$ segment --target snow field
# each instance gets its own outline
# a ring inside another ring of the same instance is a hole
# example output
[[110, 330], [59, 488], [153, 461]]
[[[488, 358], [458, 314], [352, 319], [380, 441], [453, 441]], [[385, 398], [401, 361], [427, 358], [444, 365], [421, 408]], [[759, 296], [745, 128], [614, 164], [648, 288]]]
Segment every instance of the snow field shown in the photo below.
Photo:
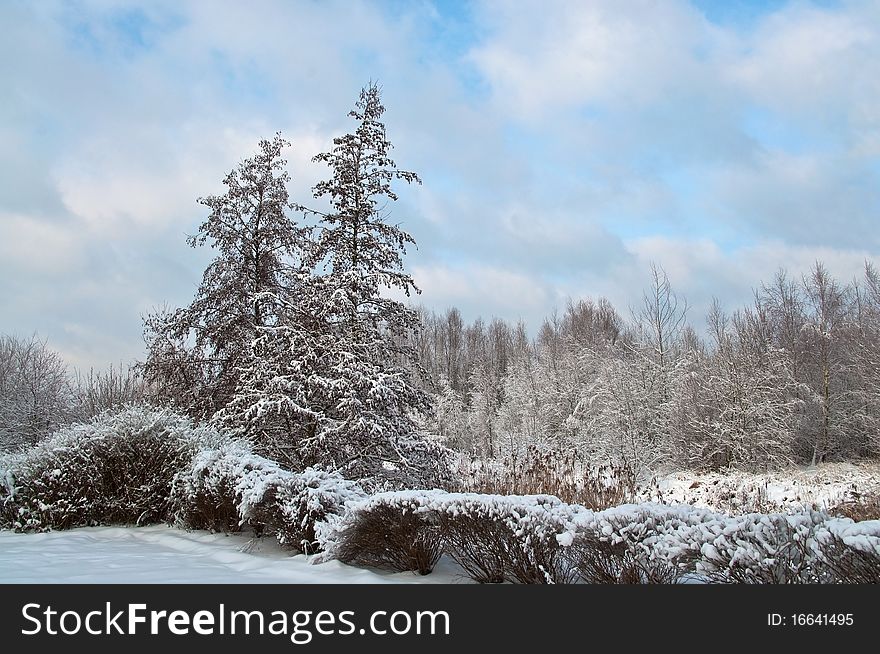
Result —
[[93, 527], [42, 533], [17, 533], [0, 530], [0, 583], [188, 583], [228, 584], [345, 583], [463, 583], [469, 581], [450, 559], [443, 559], [428, 578], [408, 572], [395, 574], [352, 567], [335, 560], [314, 565], [312, 556], [294, 555], [270, 538], [257, 539], [242, 533], [226, 535], [201, 531], [188, 531], [163, 525], [153, 525], [142, 527]]

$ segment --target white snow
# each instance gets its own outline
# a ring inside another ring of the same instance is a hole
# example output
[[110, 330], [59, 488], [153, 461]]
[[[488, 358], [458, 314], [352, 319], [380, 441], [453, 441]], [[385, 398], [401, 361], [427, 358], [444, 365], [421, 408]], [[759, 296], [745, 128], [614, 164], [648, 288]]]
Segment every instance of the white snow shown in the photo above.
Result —
[[557, 535], [556, 538], [560, 546], [565, 547], [569, 547], [573, 544], [574, 540], [574, 534], [571, 532], [566, 532]]
[[187, 531], [165, 526], [142, 527], [95, 527], [43, 533], [18, 533], [0, 530], [0, 583], [420, 583], [466, 583], [470, 582], [455, 563], [444, 557], [430, 575], [423, 576], [413, 573], [389, 573], [357, 568], [334, 561], [312, 564], [306, 555], [291, 556], [271, 538], [256, 539], [244, 534], [223, 535], [200, 531]]

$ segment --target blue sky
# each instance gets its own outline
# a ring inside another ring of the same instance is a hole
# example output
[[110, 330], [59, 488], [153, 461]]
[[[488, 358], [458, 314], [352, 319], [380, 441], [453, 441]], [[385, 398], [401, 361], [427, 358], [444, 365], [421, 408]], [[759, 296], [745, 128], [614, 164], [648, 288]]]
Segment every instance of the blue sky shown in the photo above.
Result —
[[625, 314], [647, 285], [650, 262], [659, 263], [691, 305], [690, 319], [699, 329], [713, 294], [731, 309], [750, 301], [752, 289], [782, 266], [799, 275], [819, 258], [840, 278], [849, 279], [880, 252], [880, 4], [874, 2], [597, 0], [592, 2], [270, 1], [252, 3], [92, 0], [61, 3], [0, 0], [0, 82], [0, 332], [43, 335], [77, 367], [98, 366], [142, 357], [141, 315], [162, 304], [181, 305], [190, 300], [211, 252], [190, 250], [184, 242], [205, 216], [195, 198], [222, 191], [221, 178], [263, 138], [279, 130], [294, 143], [289, 153], [293, 197], [304, 200], [323, 173], [309, 159], [350, 127], [346, 116], [361, 86], [372, 79], [383, 85], [387, 124], [398, 164], [421, 174], [424, 186], [403, 189], [392, 214], [419, 242], [407, 262], [423, 292], [418, 301], [439, 311], [456, 304], [468, 318], [499, 316], [537, 327], [543, 317], [571, 297], [606, 296]]

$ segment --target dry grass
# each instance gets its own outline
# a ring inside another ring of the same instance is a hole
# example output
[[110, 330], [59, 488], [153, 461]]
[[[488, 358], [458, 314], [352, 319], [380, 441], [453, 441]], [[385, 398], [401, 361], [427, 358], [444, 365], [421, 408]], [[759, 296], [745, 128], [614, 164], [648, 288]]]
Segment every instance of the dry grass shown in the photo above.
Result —
[[861, 494], [853, 492], [845, 499], [830, 508], [830, 513], [847, 517], [855, 521], [880, 520], [880, 491], [875, 491], [865, 494]]
[[632, 471], [622, 466], [610, 465], [594, 465], [584, 460], [574, 452], [564, 453], [540, 450], [535, 447], [528, 447], [522, 454], [508, 456], [487, 465], [481, 462], [468, 462], [461, 471], [462, 491], [506, 495], [552, 495], [569, 504], [579, 504], [594, 510], [600, 510], [634, 501], [637, 495], [637, 483]]

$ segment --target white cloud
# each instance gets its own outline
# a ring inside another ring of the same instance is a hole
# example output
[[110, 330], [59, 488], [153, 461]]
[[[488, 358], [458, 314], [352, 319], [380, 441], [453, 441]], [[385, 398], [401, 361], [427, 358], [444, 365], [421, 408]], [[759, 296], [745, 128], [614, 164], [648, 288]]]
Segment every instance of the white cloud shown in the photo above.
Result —
[[[134, 234], [174, 228], [178, 234], [189, 229], [207, 213], [195, 203], [198, 197], [224, 192], [221, 179], [238, 161], [255, 153], [259, 139], [271, 137], [273, 129], [267, 126], [245, 126], [241, 128], [201, 125], [196, 128], [168, 129], [168, 134], [158, 135], [152, 130], [129, 130], [127, 135], [106, 133], [77, 148], [72, 148], [55, 167], [54, 176], [56, 186], [66, 209], [92, 231], [92, 238], [105, 239], [132, 238]], [[283, 135], [294, 144], [285, 154], [292, 177], [291, 192], [304, 197], [316, 180], [316, 167], [310, 163], [311, 157], [329, 145], [331, 137], [306, 129], [302, 131], [288, 130]], [[124, 140], [127, 144], [126, 149], [119, 146]]]
[[461, 309], [466, 317], [473, 319], [480, 316], [487, 318], [496, 316], [515, 321], [521, 318], [535, 324], [555, 297], [552, 288], [529, 275], [512, 270], [475, 263], [468, 263], [458, 266], [446, 265], [412, 266], [412, 274], [422, 293], [413, 300], [439, 309], [455, 306]]
[[876, 228], [880, 199], [876, 172], [871, 161], [851, 154], [815, 153], [792, 154], [778, 150], [765, 150], [752, 160], [718, 168], [708, 173], [705, 192], [720, 209], [718, 217], [732, 225], [744, 225], [752, 235], [778, 238], [790, 243], [823, 244], [845, 247], [862, 246], [877, 252], [880, 247], [880, 237]]
[[22, 282], [30, 275], [65, 274], [79, 273], [83, 260], [82, 238], [69, 224], [46, 222], [27, 216], [4, 213], [0, 210], [0, 258], [6, 275], [15, 275]]
[[847, 113], [851, 108], [859, 108], [860, 101], [877, 94], [880, 46], [876, 7], [854, 4], [843, 10], [817, 8], [795, 3], [766, 19], [754, 33], [744, 40], [742, 56], [730, 65], [729, 72], [733, 81], [741, 85], [751, 98], [787, 114], [842, 110]]
[[633, 107], [651, 103], [695, 77], [703, 75], [703, 58], [713, 45], [711, 28], [697, 11], [682, 2], [628, 2], [609, 1], [584, 3], [559, 2], [487, 3], [482, 13], [492, 36], [469, 55], [491, 85], [496, 101], [508, 113], [540, 121], [558, 110], [593, 104]]
[[[754, 244], [726, 251], [709, 239], [677, 239], [665, 237], [646, 237], [626, 244], [637, 260], [636, 267], [641, 273], [643, 287], [647, 287], [649, 265], [654, 262], [664, 268], [675, 291], [686, 298], [691, 306], [689, 320], [700, 328], [715, 296], [731, 310], [750, 304], [753, 291], [770, 282], [778, 270], [784, 269], [796, 280], [808, 272], [817, 262], [822, 262], [833, 276], [845, 283], [863, 277], [865, 262], [873, 257], [871, 251], [864, 249], [843, 249], [824, 246], [797, 245], [778, 240], [763, 240]], [[619, 293], [629, 293], [632, 298], [637, 287], [630, 285], [628, 289], [620, 289]]]

